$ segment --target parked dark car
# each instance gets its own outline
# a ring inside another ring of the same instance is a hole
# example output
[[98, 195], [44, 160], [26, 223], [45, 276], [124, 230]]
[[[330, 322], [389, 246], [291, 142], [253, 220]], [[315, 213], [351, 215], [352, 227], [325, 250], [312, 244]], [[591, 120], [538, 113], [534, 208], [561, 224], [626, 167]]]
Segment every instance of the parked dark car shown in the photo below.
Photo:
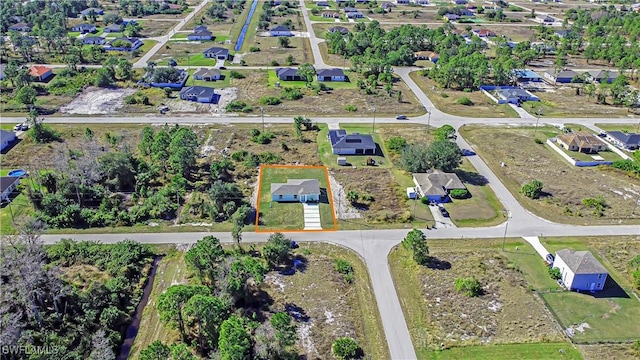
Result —
[[408, 119], [406, 115], [399, 115], [395, 117], [397, 118], [395, 119], [400, 120], [404, 120]]
[[477, 154], [473, 151], [468, 149], [461, 149], [461, 152], [462, 156], [472, 156]]
[[441, 213], [444, 217], [450, 217], [450, 215], [447, 210], [443, 207], [439, 207], [439, 209]]
[[549, 264], [553, 264], [554, 260], [555, 260], [554, 255], [550, 254], [547, 254], [546, 259], [546, 260]]

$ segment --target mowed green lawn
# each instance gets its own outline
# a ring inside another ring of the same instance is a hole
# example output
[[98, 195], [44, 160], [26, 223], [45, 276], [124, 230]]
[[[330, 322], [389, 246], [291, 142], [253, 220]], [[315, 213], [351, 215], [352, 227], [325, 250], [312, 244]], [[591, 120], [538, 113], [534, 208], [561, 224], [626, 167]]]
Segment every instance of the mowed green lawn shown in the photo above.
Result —
[[[370, 156], [376, 163], [376, 167], [385, 168], [391, 168], [393, 165], [385, 150], [382, 138], [379, 133], [372, 133], [373, 125], [340, 124], [340, 129], [346, 130], [348, 134], [356, 132], [362, 134], [367, 134], [372, 135], [373, 139], [378, 146], [376, 155], [346, 155], [347, 161], [354, 166], [366, 166], [366, 161]], [[342, 155], [333, 154], [330, 143], [328, 139], [328, 127], [325, 125], [320, 125], [321, 129], [318, 133], [317, 141], [320, 157], [324, 165], [330, 168], [337, 168], [341, 167], [337, 163], [337, 158]]]
[[[320, 82], [316, 80], [312, 81], [312, 85], [316, 85], [320, 83], [326, 86], [331, 89], [355, 89], [357, 85], [357, 81], [356, 80], [358, 75], [356, 73], [347, 71], [345, 74], [349, 80], [345, 82], [340, 82], [326, 81]], [[279, 80], [276, 74], [275, 70], [268, 72], [268, 83], [270, 87], [275, 87], [278, 81], [281, 88], [286, 87], [302, 88], [307, 86], [304, 81], [283, 81]]]
[[303, 230], [304, 226], [304, 212], [302, 203], [280, 203], [271, 201], [271, 183], [286, 183], [288, 179], [315, 179], [319, 180], [321, 193], [319, 206], [322, 229], [332, 230], [335, 226], [334, 224], [333, 207], [327, 195], [328, 191], [327, 185], [326, 172], [324, 168], [266, 167], [261, 170], [259, 202], [260, 220], [258, 230]]
[[579, 351], [573, 347], [570, 343], [530, 343], [526, 344], [516, 344], [500, 345], [455, 347], [441, 351], [433, 351], [428, 353], [423, 357], [419, 358], [444, 360], [447, 359], [457, 360], [462, 359], [485, 360], [500, 360], [498, 359], [512, 360], [516, 359], [521, 360], [562, 359], [584, 359]]

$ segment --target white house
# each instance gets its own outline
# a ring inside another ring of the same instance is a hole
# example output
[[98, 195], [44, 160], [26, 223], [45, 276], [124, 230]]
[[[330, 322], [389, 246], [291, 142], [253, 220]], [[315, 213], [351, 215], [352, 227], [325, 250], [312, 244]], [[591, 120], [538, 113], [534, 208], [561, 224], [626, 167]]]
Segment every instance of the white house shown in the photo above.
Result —
[[0, 130], [0, 150], [3, 150], [9, 146], [16, 140], [16, 136], [14, 132], [2, 130]]
[[342, 69], [336, 68], [332, 68], [334, 69], [318, 69], [317, 72], [317, 80], [320, 81], [338, 81], [343, 82], [347, 80], [345, 75]]
[[289, 28], [279, 25], [277, 25], [269, 30], [270, 36], [274, 37], [281, 36], [293, 36], [293, 34]]
[[1, 176], [0, 179], [0, 200], [4, 201], [9, 199], [10, 195], [20, 183], [20, 177]]
[[608, 275], [607, 271], [589, 251], [576, 251], [567, 249], [563, 249], [556, 252], [555, 258], [552, 266], [559, 269], [561, 273], [561, 278], [566, 288], [571, 290], [586, 291], [599, 291], [603, 289]]

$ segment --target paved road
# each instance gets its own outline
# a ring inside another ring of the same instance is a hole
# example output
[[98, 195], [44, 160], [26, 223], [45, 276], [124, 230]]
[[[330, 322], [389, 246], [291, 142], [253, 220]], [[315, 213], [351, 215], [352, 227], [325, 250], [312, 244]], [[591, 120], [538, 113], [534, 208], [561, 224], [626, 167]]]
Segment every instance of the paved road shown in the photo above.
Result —
[[318, 44], [324, 40], [317, 38], [313, 29], [307, 9], [305, 4], [305, 0], [300, 0], [301, 9], [309, 37], [309, 39], [314, 59], [314, 67], [317, 69], [326, 68], [328, 67], [324, 62], [321, 51], [320, 50]]
[[186, 25], [186, 23], [198, 13], [210, 0], [203, 0], [200, 4], [193, 9], [194, 10], [181, 20], [169, 31], [167, 35], [162, 36], [154, 38], [153, 39], [158, 41], [156, 45], [155, 45], [135, 63], [133, 65], [134, 68], [141, 68], [145, 67], [147, 63], [151, 58], [157, 52], [164, 47], [166, 43], [172, 35]]

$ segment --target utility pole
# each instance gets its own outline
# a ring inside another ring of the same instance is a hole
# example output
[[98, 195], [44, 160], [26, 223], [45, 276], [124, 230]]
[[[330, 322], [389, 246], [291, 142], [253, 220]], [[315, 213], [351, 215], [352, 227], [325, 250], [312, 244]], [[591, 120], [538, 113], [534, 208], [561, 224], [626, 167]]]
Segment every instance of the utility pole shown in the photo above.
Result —
[[431, 108], [429, 108], [428, 110], [427, 108], [428, 116], [427, 131], [427, 135], [429, 133], [430, 129], [430, 120], [431, 112]]
[[535, 132], [537, 132], [539, 120], [540, 119], [540, 115], [541, 107], [538, 107], [537, 112], [537, 119], [535, 128]]
[[262, 131], [264, 134], [265, 129], [264, 116], [264, 111], [263, 107], [260, 107], [261, 111], [262, 125]]
[[375, 118], [376, 112], [376, 108], [374, 105], [373, 110], [373, 122], [372, 133], [375, 133]]
[[508, 219], [505, 225], [505, 229], [503, 237], [502, 248], [503, 253], [504, 251], [505, 242], [506, 238], [507, 232], [509, 222]]

